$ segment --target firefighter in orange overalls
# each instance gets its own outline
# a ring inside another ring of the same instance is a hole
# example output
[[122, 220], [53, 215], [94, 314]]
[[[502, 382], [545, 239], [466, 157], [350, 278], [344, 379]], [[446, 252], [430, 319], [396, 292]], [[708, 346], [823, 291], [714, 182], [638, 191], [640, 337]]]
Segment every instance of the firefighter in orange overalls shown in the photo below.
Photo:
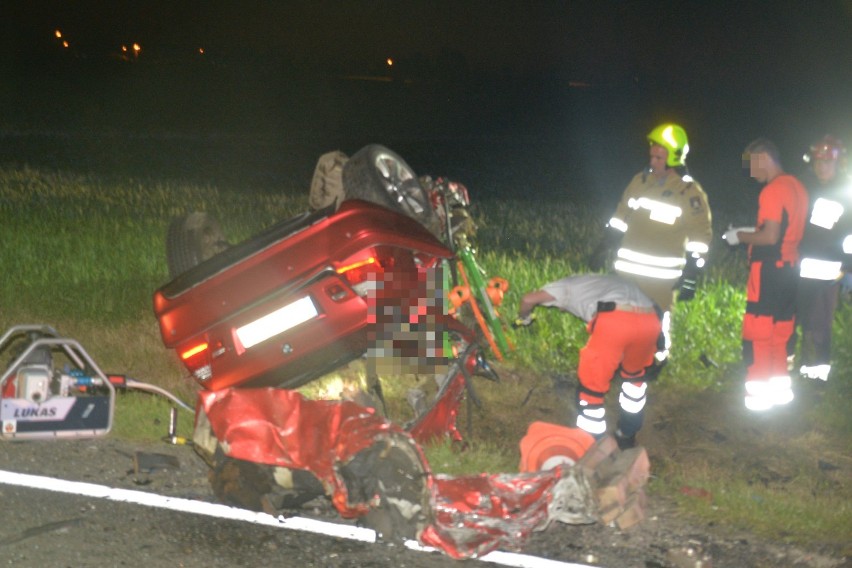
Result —
[[663, 328], [656, 356], [656, 364], [648, 372], [657, 373], [667, 358], [671, 344], [670, 333], [671, 313], [677, 290], [678, 301], [688, 301], [694, 297], [697, 277], [705, 262], [712, 236], [711, 213], [706, 195], [699, 183], [688, 174], [685, 161], [689, 148], [686, 132], [678, 124], [666, 123], [655, 127], [647, 136], [649, 144], [649, 167], [635, 175], [625, 190], [613, 216], [608, 223], [604, 239], [593, 254], [590, 264], [593, 270], [599, 270], [609, 249], [616, 248], [614, 268], [619, 275], [634, 282], [660, 309]]
[[576, 426], [599, 439], [607, 432], [604, 401], [614, 377], [621, 381], [619, 400], [620, 413], [614, 436], [622, 450], [635, 445], [635, 438], [643, 423], [647, 384], [645, 370], [653, 361], [662, 326], [653, 302], [635, 284], [615, 275], [591, 274], [567, 277], [545, 285], [539, 290], [525, 294], [521, 299], [516, 327], [530, 325], [533, 320], [533, 308], [539, 305], [558, 308], [586, 321], [590, 338], [579, 354]]
[[784, 173], [777, 148], [770, 140], [758, 139], [751, 143], [743, 154], [743, 167], [748, 168], [751, 177], [765, 185], [760, 193], [756, 228], [731, 228], [723, 236], [729, 245], [748, 244], [749, 274], [747, 284], [747, 302], [742, 331], [743, 345], [743, 359], [747, 366], [745, 382], [745, 405], [749, 410], [761, 411], [789, 403], [794, 397], [787, 365], [787, 343], [794, 330], [794, 319], [800, 266], [798, 247], [803, 235], [808, 213], [808, 194], [804, 186], [794, 176]]

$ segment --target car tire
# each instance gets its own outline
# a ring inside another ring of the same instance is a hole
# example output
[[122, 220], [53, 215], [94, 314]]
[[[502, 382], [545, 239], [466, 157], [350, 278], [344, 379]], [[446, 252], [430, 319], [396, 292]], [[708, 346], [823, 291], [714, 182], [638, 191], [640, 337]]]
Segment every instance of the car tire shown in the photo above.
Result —
[[172, 220], [168, 228], [166, 243], [166, 252], [169, 275], [173, 279], [211, 257], [226, 249], [229, 245], [222, 232], [216, 219], [204, 212], [192, 212]]
[[342, 179], [346, 199], [359, 199], [383, 206], [415, 219], [434, 234], [440, 235], [440, 220], [434, 211], [428, 194], [411, 168], [400, 156], [382, 145], [373, 144], [363, 148], [350, 157], [343, 168]]
[[378, 540], [388, 543], [401, 542], [407, 539], [417, 539], [423, 530], [432, 520], [431, 495], [428, 470], [415, 444], [409, 437], [391, 433], [387, 437], [377, 439], [374, 444], [356, 454], [349, 462], [338, 469], [345, 483], [350, 503], [361, 503], [369, 505], [369, 510], [363, 518], [363, 524], [376, 531]]

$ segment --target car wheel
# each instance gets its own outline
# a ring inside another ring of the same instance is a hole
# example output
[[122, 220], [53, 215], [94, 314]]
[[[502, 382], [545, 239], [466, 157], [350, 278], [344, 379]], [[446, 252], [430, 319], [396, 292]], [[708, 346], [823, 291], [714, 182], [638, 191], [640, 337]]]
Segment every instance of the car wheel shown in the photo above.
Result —
[[440, 233], [440, 221], [434, 211], [427, 193], [420, 183], [418, 177], [401, 157], [384, 146], [374, 144], [366, 146], [350, 157], [343, 168], [342, 177], [344, 191], [347, 199], [360, 199], [395, 210], [416, 220], [436, 235]]
[[228, 248], [228, 244], [217, 221], [207, 213], [201, 212], [194, 212], [172, 219], [168, 229], [166, 241], [166, 250], [169, 275], [173, 279], [209, 258]]
[[358, 453], [346, 464], [338, 469], [345, 483], [350, 503], [369, 503], [370, 509], [363, 519], [364, 524], [377, 532], [378, 538], [384, 542], [400, 542], [406, 539], [416, 539], [432, 519], [431, 497], [427, 469], [414, 443], [409, 437], [391, 433], [388, 437], [376, 440], [374, 444]]

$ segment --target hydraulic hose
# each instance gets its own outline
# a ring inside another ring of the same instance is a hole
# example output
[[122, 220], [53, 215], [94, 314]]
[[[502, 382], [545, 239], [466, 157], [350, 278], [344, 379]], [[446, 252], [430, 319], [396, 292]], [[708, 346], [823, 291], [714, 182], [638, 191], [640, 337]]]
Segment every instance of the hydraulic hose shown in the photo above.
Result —
[[183, 409], [194, 414], [196, 410], [181, 400], [175, 395], [164, 389], [158, 386], [128, 378], [126, 383], [128, 388], [159, 394], [167, 398]]
[[194, 414], [196, 410], [181, 400], [175, 395], [164, 389], [155, 385], [139, 381], [135, 379], [121, 375], [108, 374], [107, 377], [115, 388], [119, 388], [133, 389], [161, 395], [167, 398], [183, 409]]

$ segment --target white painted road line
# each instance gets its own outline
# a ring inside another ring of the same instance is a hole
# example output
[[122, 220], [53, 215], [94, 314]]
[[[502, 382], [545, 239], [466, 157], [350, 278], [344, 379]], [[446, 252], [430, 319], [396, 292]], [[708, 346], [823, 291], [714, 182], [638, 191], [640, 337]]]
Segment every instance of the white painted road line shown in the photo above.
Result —
[[[182, 498], [171, 497], [135, 490], [129, 490], [88, 483], [0, 470], [0, 483], [4, 484], [121, 502], [256, 524], [370, 543], [376, 543], [376, 533], [370, 529], [298, 517], [275, 516], [218, 504]], [[595, 568], [589, 565], [570, 563], [521, 554], [493, 551], [476, 560], [517, 568]], [[406, 541], [406, 547], [414, 551], [434, 552], [433, 548], [425, 547], [414, 541]]]

